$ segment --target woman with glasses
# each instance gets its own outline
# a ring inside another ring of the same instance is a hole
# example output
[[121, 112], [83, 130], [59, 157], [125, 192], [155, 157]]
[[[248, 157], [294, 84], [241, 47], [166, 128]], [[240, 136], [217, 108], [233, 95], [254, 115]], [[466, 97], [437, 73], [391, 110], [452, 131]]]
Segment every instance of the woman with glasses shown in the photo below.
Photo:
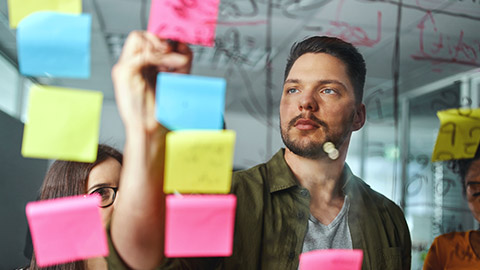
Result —
[[[480, 269], [480, 230], [471, 230], [464, 232], [453, 232], [441, 235], [435, 238], [426, 257], [423, 268], [424, 270], [451, 269]], [[449, 164], [452, 165], [452, 169], [460, 175], [462, 181], [463, 193], [467, 200], [469, 208], [474, 218], [480, 223], [480, 146], [476, 152], [474, 158], [453, 161]]]
[[[113, 210], [119, 183], [122, 163], [122, 154], [110, 146], [104, 145], [99, 145], [96, 161], [92, 163], [87, 163], [67, 161], [55, 161], [46, 174], [41, 190], [40, 200], [43, 200], [85, 194], [98, 194], [102, 200], [99, 205], [104, 226], [106, 227], [110, 220]], [[78, 270], [107, 269], [107, 265], [105, 259], [101, 257], [44, 268], [40, 269], [57, 270]], [[35, 256], [33, 256], [30, 269], [39, 269], [35, 262]]]

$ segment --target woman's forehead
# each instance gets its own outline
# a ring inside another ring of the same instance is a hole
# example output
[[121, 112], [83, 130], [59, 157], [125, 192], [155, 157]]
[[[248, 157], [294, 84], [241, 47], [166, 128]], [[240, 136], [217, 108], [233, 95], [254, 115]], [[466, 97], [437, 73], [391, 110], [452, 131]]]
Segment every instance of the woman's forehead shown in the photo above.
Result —
[[475, 160], [471, 163], [467, 172], [465, 178], [466, 183], [471, 182], [480, 182], [480, 159], [476, 159], [478, 160]]
[[91, 170], [89, 175], [87, 184], [89, 188], [96, 185], [105, 184], [118, 185], [121, 169], [121, 165], [115, 158], [109, 158], [104, 161], [98, 164]]

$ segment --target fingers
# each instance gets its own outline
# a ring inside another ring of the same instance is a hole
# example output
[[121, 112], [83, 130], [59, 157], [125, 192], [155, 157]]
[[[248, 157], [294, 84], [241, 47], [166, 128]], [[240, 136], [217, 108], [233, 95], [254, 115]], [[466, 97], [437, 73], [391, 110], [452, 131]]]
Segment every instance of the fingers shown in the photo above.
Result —
[[[189, 74], [190, 72], [193, 60], [193, 54], [191, 50], [187, 44], [183, 43], [179, 43], [177, 46], [177, 53], [181, 54], [185, 58], [184, 62], [175, 66], [176, 68], [175, 72]], [[179, 60], [177, 61], [181, 61], [183, 60]]]
[[148, 66], [155, 66], [159, 72], [171, 72], [188, 73], [190, 72], [193, 55], [189, 47], [184, 43], [178, 43], [176, 46], [176, 51], [172, 51], [173, 47], [167, 40], [163, 40], [150, 33], [146, 32], [134, 31], [129, 34], [126, 41], [117, 65], [121, 65], [128, 66], [132, 72], [138, 72]]
[[159, 71], [166, 72], [178, 72], [187, 73], [184, 71], [190, 71], [191, 63], [191, 57], [178, 53], [170, 53], [168, 54], [163, 56], [162, 60], [160, 65], [158, 65], [159, 69]]
[[177, 48], [177, 52], [185, 55], [192, 55], [192, 52], [188, 45], [184, 43], [178, 43]]
[[140, 32], [142, 33], [144, 38], [155, 48], [153, 49], [160, 51], [164, 53], [168, 52], [169, 45], [167, 41], [165, 40], [159, 39], [158, 37], [151, 33], [147, 32]]
[[189, 47], [183, 43], [178, 43], [174, 52], [172, 46], [167, 40], [163, 40], [148, 32], [135, 31], [130, 33], [125, 42], [122, 52], [118, 61], [112, 69], [112, 76], [116, 98], [120, 113], [126, 126], [137, 128], [138, 124], [142, 124], [143, 130], [150, 131], [158, 129], [158, 123], [154, 120], [155, 90], [156, 80], [158, 72], [165, 72], [190, 73], [193, 55]]
[[127, 59], [133, 55], [137, 54], [142, 48], [143, 43], [144, 45], [144, 38], [142, 33], [138, 31], [134, 31], [130, 33], [125, 41], [119, 60], [119, 62], [123, 60]]

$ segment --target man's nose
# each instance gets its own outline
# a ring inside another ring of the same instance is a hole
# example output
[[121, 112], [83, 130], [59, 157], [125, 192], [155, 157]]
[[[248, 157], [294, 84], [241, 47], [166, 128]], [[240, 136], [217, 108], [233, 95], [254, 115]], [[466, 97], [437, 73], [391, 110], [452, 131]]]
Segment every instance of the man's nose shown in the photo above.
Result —
[[299, 110], [302, 111], [306, 110], [314, 112], [318, 110], [318, 104], [313, 94], [314, 93], [306, 93], [304, 92], [299, 102]]

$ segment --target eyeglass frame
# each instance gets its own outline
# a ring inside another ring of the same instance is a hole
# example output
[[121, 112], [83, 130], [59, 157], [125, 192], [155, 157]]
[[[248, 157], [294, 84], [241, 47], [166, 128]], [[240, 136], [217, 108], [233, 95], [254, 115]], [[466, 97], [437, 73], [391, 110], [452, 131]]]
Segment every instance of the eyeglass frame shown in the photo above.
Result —
[[110, 206], [115, 202], [116, 196], [118, 189], [118, 187], [105, 186], [99, 187], [88, 193], [88, 195], [91, 195], [95, 193], [99, 190], [104, 189], [112, 189], [114, 193], [113, 192], [112, 200], [113, 201], [108, 204], [103, 206], [99, 205], [98, 207], [102, 208], [106, 208]]

